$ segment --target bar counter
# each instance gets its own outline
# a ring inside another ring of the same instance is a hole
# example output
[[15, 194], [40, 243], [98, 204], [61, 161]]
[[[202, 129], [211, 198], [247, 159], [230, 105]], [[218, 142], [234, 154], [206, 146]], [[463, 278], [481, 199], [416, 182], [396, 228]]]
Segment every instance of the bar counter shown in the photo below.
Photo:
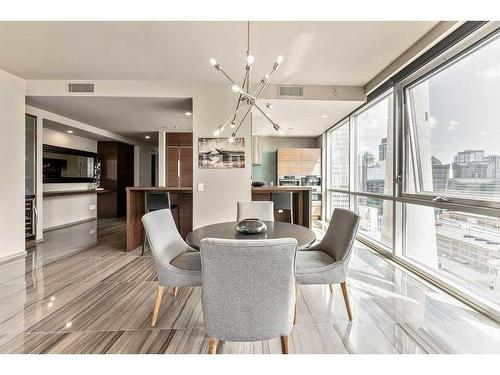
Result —
[[[141, 218], [145, 211], [145, 192], [152, 191], [166, 191], [170, 192], [171, 204], [177, 204], [178, 206], [180, 223], [178, 223], [182, 237], [185, 238], [192, 229], [192, 188], [142, 187], [127, 187], [127, 251], [131, 251], [142, 245], [143, 235], [143, 228]], [[177, 207], [172, 213], [175, 221], [177, 221]]]
[[[271, 201], [271, 194], [275, 192], [289, 192], [293, 193], [293, 199], [294, 223], [308, 228], [312, 228], [312, 196], [310, 187], [284, 186], [264, 186], [260, 187], [252, 187], [252, 201]], [[275, 221], [286, 221], [286, 219], [280, 214], [275, 211]]]

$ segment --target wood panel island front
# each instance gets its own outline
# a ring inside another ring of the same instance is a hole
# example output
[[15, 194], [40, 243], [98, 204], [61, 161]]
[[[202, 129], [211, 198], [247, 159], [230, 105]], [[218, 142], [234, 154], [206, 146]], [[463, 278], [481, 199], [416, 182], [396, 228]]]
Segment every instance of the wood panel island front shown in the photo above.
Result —
[[[312, 196], [310, 187], [282, 186], [264, 186], [260, 187], [252, 187], [252, 201], [272, 201], [272, 193], [292, 193], [293, 200], [294, 224], [302, 225], [308, 228], [312, 228]], [[284, 217], [275, 210], [275, 221], [287, 221], [290, 219]]]
[[[143, 235], [143, 228], [141, 218], [145, 212], [145, 193], [149, 191], [165, 191], [170, 193], [171, 200], [171, 204], [177, 204], [179, 212], [179, 221], [180, 233], [184, 239], [188, 233], [192, 231], [192, 187], [186, 187], [169, 188], [165, 187], [127, 187], [127, 214], [126, 218], [127, 222], [127, 251], [131, 251], [142, 245]], [[172, 213], [177, 222], [177, 207]]]

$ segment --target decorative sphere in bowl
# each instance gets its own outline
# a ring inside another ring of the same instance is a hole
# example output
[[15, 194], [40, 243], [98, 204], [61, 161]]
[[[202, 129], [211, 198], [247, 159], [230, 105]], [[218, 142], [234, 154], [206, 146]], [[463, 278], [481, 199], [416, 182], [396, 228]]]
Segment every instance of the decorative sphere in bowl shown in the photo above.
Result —
[[258, 219], [254, 218], [248, 218], [241, 221], [235, 226], [235, 230], [240, 233], [249, 234], [254, 234], [263, 232], [267, 230], [267, 227], [265, 223]]

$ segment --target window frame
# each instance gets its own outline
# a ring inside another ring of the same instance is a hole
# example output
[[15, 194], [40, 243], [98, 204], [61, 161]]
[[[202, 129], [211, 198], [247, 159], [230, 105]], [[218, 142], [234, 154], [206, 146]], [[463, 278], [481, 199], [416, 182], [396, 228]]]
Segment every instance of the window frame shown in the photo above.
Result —
[[[348, 122], [351, 129], [349, 133], [350, 141], [349, 157], [351, 158], [349, 173], [352, 174], [352, 116], [361, 111], [385, 95], [389, 90], [393, 90], [393, 190], [391, 195], [382, 195], [352, 191], [352, 179], [348, 191], [337, 189], [327, 189], [335, 192], [348, 194], [350, 203], [350, 209], [354, 209], [354, 202], [357, 196], [366, 196], [393, 201], [393, 218], [392, 249], [384, 246], [371, 238], [359, 233], [355, 239], [393, 261], [397, 267], [408, 269], [432, 284], [492, 318], [500, 322], [500, 305], [492, 302], [481, 294], [474, 293], [472, 289], [460, 284], [455, 283], [452, 279], [426, 268], [406, 256], [406, 246], [407, 204], [412, 204], [495, 217], [500, 217], [499, 205], [488, 201], [474, 200], [470, 201], [453, 199], [453, 202], [436, 202], [422, 194], [411, 194], [405, 193], [405, 184], [409, 180], [405, 174], [410, 172], [405, 161], [409, 154], [405, 149], [409, 145], [406, 141], [406, 121], [407, 112], [404, 108], [405, 104], [403, 87], [418, 80], [422, 80], [426, 74], [452, 63], [454, 59], [460, 58], [473, 48], [485, 42], [486, 39], [500, 32], [500, 21], [491, 22], [474, 22], [476, 25], [470, 30], [464, 33], [462, 29], [473, 22], [466, 22], [457, 28], [458, 36], [453, 31], [441, 41], [437, 45], [426, 52], [430, 57], [418, 57], [415, 61], [423, 61], [420, 65], [412, 66], [410, 74], [403, 73], [405, 69], [391, 77], [368, 95], [368, 101], [357, 108], [341, 120], [325, 131], [325, 133]], [[327, 142], [325, 156], [328, 152], [329, 147]], [[328, 195], [325, 200], [328, 204]]]

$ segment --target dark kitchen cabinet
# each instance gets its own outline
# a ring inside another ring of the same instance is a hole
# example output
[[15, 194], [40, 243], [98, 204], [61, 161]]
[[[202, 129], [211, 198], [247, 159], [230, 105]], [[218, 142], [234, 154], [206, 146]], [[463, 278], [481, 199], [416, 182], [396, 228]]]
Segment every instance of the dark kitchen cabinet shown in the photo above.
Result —
[[192, 187], [193, 181], [193, 138], [192, 133], [166, 133], [166, 187]]

